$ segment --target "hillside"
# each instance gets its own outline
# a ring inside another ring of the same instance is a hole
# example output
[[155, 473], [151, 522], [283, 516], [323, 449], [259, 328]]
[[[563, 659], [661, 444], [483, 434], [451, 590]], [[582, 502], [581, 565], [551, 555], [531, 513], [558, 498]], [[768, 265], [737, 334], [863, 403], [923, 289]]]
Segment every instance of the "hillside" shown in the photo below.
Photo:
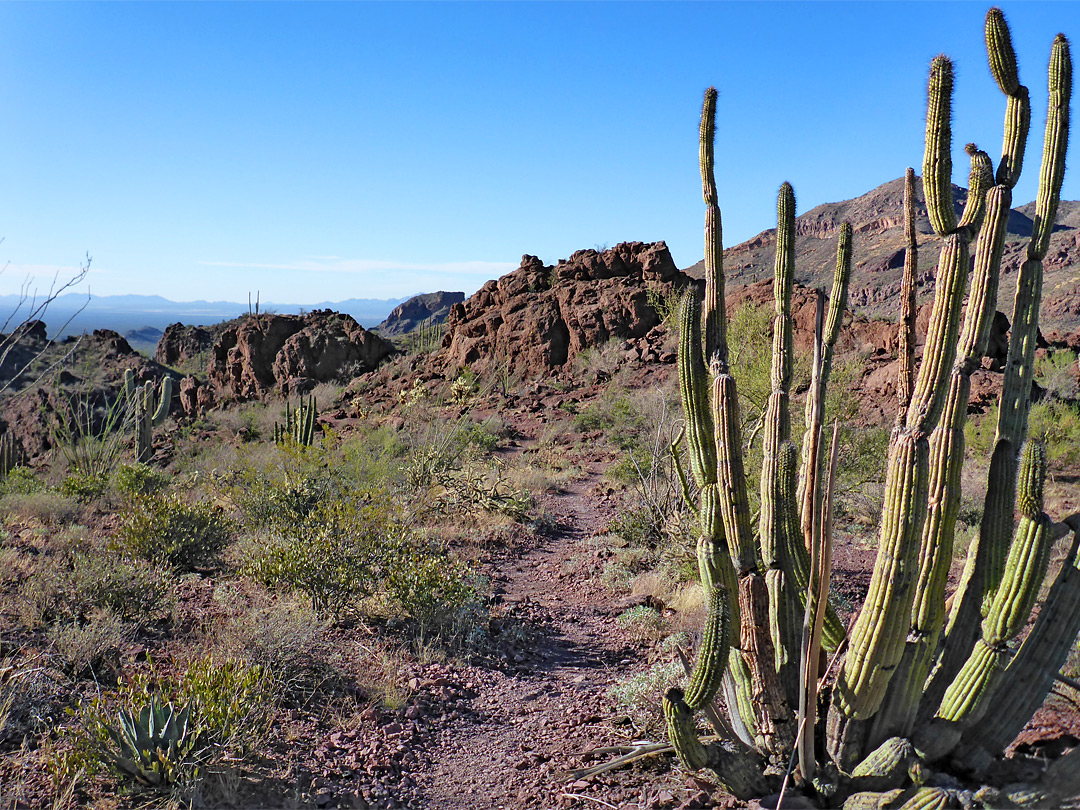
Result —
[[[796, 219], [796, 282], [810, 287], [830, 287], [835, 260], [836, 238], [840, 223], [849, 219], [855, 231], [853, 274], [850, 289], [850, 308], [869, 317], [895, 318], [904, 259], [903, 220], [903, 177], [882, 185], [855, 199], [816, 206]], [[1044, 286], [1041, 322], [1044, 333], [1055, 331], [1070, 333], [1080, 327], [1080, 201], [1061, 201], [1049, 252], [1044, 263]], [[769, 229], [742, 243], [724, 250], [726, 282], [733, 289], [772, 277], [774, 257], [775, 229]], [[1031, 233], [1034, 202], [1014, 209], [1008, 225], [1009, 240], [1003, 261], [1004, 281], [998, 309], [1011, 314], [1012, 279], [1022, 260], [1027, 238]], [[916, 184], [919, 253], [918, 296], [921, 304], [933, 294], [933, 277], [940, 240], [933, 234], [926, 213], [920, 182]], [[966, 198], [966, 189], [952, 187], [958, 212]], [[704, 276], [703, 260], [684, 271], [698, 279]]]

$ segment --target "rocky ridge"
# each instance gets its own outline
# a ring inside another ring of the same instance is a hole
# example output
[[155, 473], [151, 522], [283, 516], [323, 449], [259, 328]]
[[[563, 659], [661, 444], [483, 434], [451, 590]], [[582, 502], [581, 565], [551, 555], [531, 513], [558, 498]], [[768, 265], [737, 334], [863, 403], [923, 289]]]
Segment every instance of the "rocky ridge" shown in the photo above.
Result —
[[396, 307], [385, 319], [372, 330], [385, 337], [397, 337], [413, 331], [426, 321], [437, 324], [445, 321], [452, 306], [465, 300], [465, 293], [439, 291], [414, 296]]
[[[796, 219], [796, 281], [806, 286], [829, 288], [835, 262], [836, 239], [841, 222], [849, 220], [854, 228], [854, 254], [848, 306], [854, 311], [872, 318], [896, 319], [904, 259], [903, 213], [903, 178], [898, 178], [852, 200], [818, 205]], [[1064, 336], [1080, 328], [1080, 202], [1062, 200], [1044, 269], [1044, 286], [1041, 320], [1043, 331]], [[725, 277], [729, 290], [772, 277], [775, 251], [775, 229], [769, 229], [746, 241], [724, 250]], [[1008, 238], [1002, 263], [1003, 274], [999, 309], [1010, 313], [1016, 273], [1022, 260], [1033, 225], [1034, 202], [1013, 209], [1008, 225]], [[920, 183], [916, 183], [916, 222], [920, 269], [916, 279], [918, 301], [923, 302], [932, 297], [940, 239], [934, 235], [927, 216]], [[966, 189], [953, 185], [956, 210], [961, 210], [967, 195]], [[688, 275], [701, 279], [705, 273], [703, 261], [685, 269]]]

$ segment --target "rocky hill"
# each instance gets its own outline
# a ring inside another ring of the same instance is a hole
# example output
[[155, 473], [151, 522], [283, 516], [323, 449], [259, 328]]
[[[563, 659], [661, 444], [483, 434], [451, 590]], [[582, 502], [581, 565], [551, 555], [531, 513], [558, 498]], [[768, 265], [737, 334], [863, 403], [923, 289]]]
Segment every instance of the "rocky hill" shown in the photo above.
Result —
[[[904, 259], [903, 218], [903, 178], [898, 178], [852, 200], [819, 205], [796, 219], [796, 280], [803, 286], [829, 288], [835, 262], [836, 239], [840, 223], [850, 220], [855, 232], [853, 268], [849, 300], [850, 309], [867, 316], [895, 319]], [[1071, 333], [1080, 328], [1080, 202], [1063, 201], [1059, 208], [1056, 227], [1044, 266], [1044, 287], [1041, 320], [1043, 333]], [[724, 251], [725, 273], [728, 286], [733, 289], [772, 277], [775, 247], [775, 228]], [[1008, 226], [1009, 240], [1005, 250], [999, 310], [1011, 315], [1013, 283], [1032, 229], [1033, 202], [1013, 210]], [[920, 303], [931, 298], [940, 240], [932, 233], [922, 196], [921, 183], [916, 183], [916, 209], [919, 252], [918, 296]], [[966, 199], [966, 189], [952, 187], [958, 212]], [[684, 271], [695, 278], [704, 277], [703, 261]]]
[[440, 291], [414, 296], [396, 307], [389, 316], [372, 330], [386, 337], [394, 337], [404, 335], [414, 330], [424, 322], [441, 323], [445, 321], [452, 305], [463, 302], [465, 298], [464, 292], [453, 292]]

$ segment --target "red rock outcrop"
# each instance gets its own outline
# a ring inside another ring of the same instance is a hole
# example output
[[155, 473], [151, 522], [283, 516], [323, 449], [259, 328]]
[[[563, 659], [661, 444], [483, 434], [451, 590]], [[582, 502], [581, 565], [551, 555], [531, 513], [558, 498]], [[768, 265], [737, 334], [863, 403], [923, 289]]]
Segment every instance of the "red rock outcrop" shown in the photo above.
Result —
[[629, 340], [641, 338], [662, 321], [654, 304], [693, 281], [677, 269], [664, 243], [628, 242], [605, 251], [581, 250], [553, 266], [546, 266], [535, 256], [525, 255], [519, 268], [497, 280], [487, 282], [475, 295], [451, 308], [441, 349], [432, 362], [445, 368], [473, 367], [479, 370], [493, 364], [507, 363], [515, 370], [534, 375], [562, 366], [585, 349], [615, 338]]
[[260, 315], [243, 318], [223, 331], [214, 347], [210, 378], [219, 395], [227, 398], [246, 399], [258, 397], [272, 390], [288, 395], [307, 390], [319, 382], [331, 381], [345, 375], [372, 371], [380, 361], [395, 351], [391, 344], [359, 325], [351, 316], [326, 310], [317, 310], [303, 315]]

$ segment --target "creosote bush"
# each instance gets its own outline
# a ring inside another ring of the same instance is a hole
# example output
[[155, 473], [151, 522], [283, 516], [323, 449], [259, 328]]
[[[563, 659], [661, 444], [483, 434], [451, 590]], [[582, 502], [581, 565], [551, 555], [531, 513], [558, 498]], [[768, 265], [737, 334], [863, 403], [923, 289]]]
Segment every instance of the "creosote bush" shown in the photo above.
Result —
[[206, 502], [188, 503], [176, 495], [145, 495], [134, 497], [121, 513], [121, 526], [113, 545], [118, 551], [159, 564], [167, 564], [180, 569], [190, 570], [213, 563], [217, 556], [232, 539], [235, 528], [233, 523], [218, 507]]

